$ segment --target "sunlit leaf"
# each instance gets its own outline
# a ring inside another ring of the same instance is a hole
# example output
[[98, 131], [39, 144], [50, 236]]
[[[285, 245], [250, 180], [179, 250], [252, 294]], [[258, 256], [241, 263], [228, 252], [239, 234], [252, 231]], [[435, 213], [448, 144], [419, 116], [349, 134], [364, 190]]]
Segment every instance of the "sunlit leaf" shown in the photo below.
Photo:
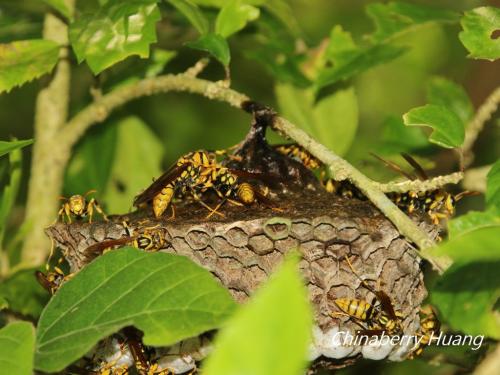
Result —
[[145, 76], [149, 78], [150, 77], [154, 77], [162, 73], [168, 63], [177, 55], [176, 51], [167, 50], [159, 49], [155, 49], [152, 54], [151, 63], [147, 65]]
[[59, 46], [53, 41], [38, 39], [18, 41], [5, 44], [0, 44], [0, 92], [9, 91], [13, 88], [21, 85], [52, 71], [58, 60], [59, 54]]
[[490, 207], [497, 209], [500, 213], [500, 160], [497, 160], [495, 164], [492, 167], [487, 176], [486, 204]]
[[381, 140], [381, 144], [377, 147], [381, 152], [386, 153], [398, 154], [402, 152], [409, 152], [427, 147], [430, 144], [420, 128], [406, 127], [400, 117], [391, 116], [384, 122]]
[[366, 10], [368, 15], [373, 21], [376, 27], [376, 31], [369, 36], [376, 41], [384, 41], [388, 39], [399, 35], [404, 32], [411, 30], [418, 26], [431, 22], [457, 22], [459, 18], [459, 14], [453, 11], [426, 6], [418, 4], [413, 4], [402, 2], [391, 2], [387, 3], [372, 3], [367, 5]]
[[426, 126], [430, 127], [434, 130], [429, 137], [429, 141], [442, 147], [449, 148], [459, 147], [463, 143], [465, 135], [464, 125], [458, 116], [448, 108], [442, 106], [431, 104], [424, 105], [425, 106], [414, 108], [403, 115], [403, 119], [406, 126]]
[[[118, 213], [127, 213], [130, 209], [134, 196], [147, 187], [152, 183], [153, 179], [158, 177], [161, 173], [161, 162], [163, 158], [164, 150], [163, 144], [145, 123], [137, 117], [130, 116], [121, 120], [115, 125], [111, 124], [116, 128], [116, 147], [110, 174], [106, 186], [103, 199], [109, 212]], [[129, 172], [134, 170], [134, 174]]]
[[472, 117], [474, 113], [474, 110], [471, 102], [463, 87], [450, 80], [440, 77], [435, 77], [429, 81], [427, 88], [427, 99], [429, 103], [445, 107], [455, 113], [461, 120], [465, 126]]
[[366, 47], [359, 47], [355, 45], [350, 34], [342, 30], [341, 26], [337, 25], [333, 29], [330, 36], [330, 41], [327, 51], [326, 58], [332, 62], [333, 66], [327, 66], [320, 71], [315, 83], [317, 90], [341, 80], [346, 80], [377, 65], [390, 61], [396, 58], [406, 51], [407, 47], [401, 47], [389, 44], [377, 44]]
[[32, 144], [34, 140], [30, 139], [28, 140], [24, 140], [4, 141], [0, 141], [0, 157], [11, 152], [15, 150]]
[[337, 91], [320, 99], [319, 102], [314, 102], [314, 93], [312, 89], [303, 89], [297, 88], [289, 84], [278, 84], [276, 87], [276, 94], [280, 107], [280, 111], [289, 119], [309, 133], [323, 144], [342, 156], [346, 153], [353, 141], [356, 133], [358, 122], [358, 109], [357, 98], [353, 88], [349, 88]]
[[498, 211], [493, 209], [485, 211], [471, 211], [464, 215], [459, 216], [453, 219], [448, 222], [448, 230], [450, 238], [454, 238], [482, 228], [494, 227], [499, 228], [500, 226], [500, 215]]
[[7, 221], [14, 205], [18, 194], [21, 177], [22, 157], [21, 146], [18, 148], [13, 150], [9, 155], [9, 182], [0, 191], [0, 248], [2, 248], [5, 232], [7, 225]]
[[[496, 339], [500, 339], [500, 317], [493, 307], [500, 296], [500, 260], [494, 260], [470, 263], [457, 263], [452, 265], [438, 280], [431, 293], [431, 302], [438, 308], [441, 318], [454, 330], [462, 331], [472, 335], [485, 335]], [[486, 243], [479, 242], [471, 251], [476, 251], [478, 247]], [[499, 252], [498, 248], [490, 250]]]
[[248, 23], [258, 18], [260, 13], [259, 9], [253, 6], [247, 4], [242, 0], [231, 0], [226, 3], [217, 16], [215, 27], [215, 33], [220, 35], [225, 38], [226, 38], [244, 28]]
[[9, 304], [9, 309], [25, 316], [29, 316], [34, 318], [38, 318], [44, 306], [49, 299], [49, 293], [39, 285], [34, 275], [35, 269], [29, 269], [16, 272], [0, 283], [0, 294]]
[[155, 0], [136, 0], [130, 1], [110, 0], [95, 13], [87, 13], [80, 16], [70, 26], [70, 40], [79, 62], [86, 60], [92, 71], [96, 74], [131, 55], [137, 55], [146, 59], [149, 55], [149, 44], [156, 42], [156, 23], [161, 17]]
[[489, 226], [475, 230], [453, 238], [434, 249], [432, 254], [441, 255], [447, 255], [459, 262], [466, 262], [491, 260], [500, 261], [500, 243], [498, 240], [498, 233], [500, 233], [500, 225], [491, 224]]
[[38, 325], [35, 358], [35, 368], [47, 372], [58, 371], [83, 355], [98, 341], [125, 326], [133, 325], [144, 332], [143, 340], [146, 345], [167, 346], [184, 339], [218, 327], [234, 311], [235, 305], [228, 291], [207, 271], [185, 257], [161, 252], [155, 253], [145, 253], [132, 248], [126, 248], [106, 253], [88, 265], [60, 288], [43, 312]]
[[106, 123], [102, 126], [96, 127], [90, 130], [76, 147], [72, 153], [72, 157], [66, 171], [64, 183], [64, 192], [67, 197], [76, 194], [83, 194], [91, 189], [97, 191], [97, 197], [102, 196], [105, 192], [110, 179], [114, 159], [116, 154], [118, 133], [116, 123]]
[[32, 324], [28, 322], [19, 321], [9, 324], [0, 330], [0, 373], [12, 375], [29, 375], [33, 374], [33, 358], [35, 338], [35, 330]]
[[230, 319], [217, 338], [214, 352], [208, 359], [202, 373], [209, 375], [222, 374], [233, 374], [248, 375], [252, 374], [267, 375], [283, 375], [304, 374], [305, 362], [312, 326], [312, 317], [307, 295], [307, 291], [303, 284], [297, 268], [297, 261], [289, 261], [260, 289], [249, 302]]
[[494, 36], [494, 32], [500, 31], [500, 8], [492, 7], [479, 7], [465, 13], [460, 22], [464, 31], [459, 33], [459, 38], [469, 52], [469, 57], [478, 59], [497, 60], [500, 56], [500, 38]]
[[184, 15], [197, 30], [202, 35], [209, 33], [209, 23], [197, 5], [189, 0], [167, 0]]
[[67, 19], [72, 21], [73, 20], [73, 16], [72, 11], [68, 6], [68, 5], [67, 1], [63, 0], [42, 0], [46, 3], [52, 7], [61, 14]]
[[209, 53], [225, 66], [228, 66], [230, 62], [230, 52], [229, 47], [226, 40], [222, 36], [215, 34], [211, 33], [211, 34], [204, 35], [195, 41], [189, 42], [185, 44], [191, 48], [200, 50], [205, 51]]

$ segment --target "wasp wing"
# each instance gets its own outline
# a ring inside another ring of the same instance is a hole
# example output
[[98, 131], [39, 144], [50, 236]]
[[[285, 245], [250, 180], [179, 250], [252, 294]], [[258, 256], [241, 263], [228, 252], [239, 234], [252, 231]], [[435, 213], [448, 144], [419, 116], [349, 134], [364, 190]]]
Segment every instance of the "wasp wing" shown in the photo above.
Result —
[[138, 195], [134, 199], [134, 206], [138, 206], [143, 203], [146, 203], [150, 201], [168, 184], [172, 182], [178, 178], [188, 167], [192, 163], [186, 162], [180, 165], [175, 164], [171, 167], [162, 175], [157, 179], [144, 191]]
[[118, 239], [106, 240], [98, 242], [86, 248], [82, 253], [85, 254], [86, 260], [90, 261], [97, 256], [102, 254], [106, 249], [110, 248], [114, 248], [118, 246], [122, 246], [132, 242], [136, 237], [127, 236]]

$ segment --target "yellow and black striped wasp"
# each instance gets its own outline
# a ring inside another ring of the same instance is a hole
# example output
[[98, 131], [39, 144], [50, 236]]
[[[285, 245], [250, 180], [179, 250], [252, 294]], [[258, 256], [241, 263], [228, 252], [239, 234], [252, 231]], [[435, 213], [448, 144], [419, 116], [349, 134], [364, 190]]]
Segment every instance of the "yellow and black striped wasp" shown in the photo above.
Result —
[[[172, 204], [173, 197], [181, 197], [190, 196], [199, 203], [210, 211], [207, 218], [215, 214], [224, 217], [218, 210], [226, 200], [241, 205], [247, 205], [259, 200], [267, 204], [265, 194], [246, 181], [262, 179], [263, 175], [225, 167], [218, 163], [216, 158], [220, 153], [202, 150], [193, 152], [183, 156], [166, 172], [156, 180], [142, 193], [137, 196], [134, 201], [134, 206], [140, 206], [151, 201], [155, 217], [160, 217], [170, 204], [172, 208], [172, 217], [176, 217]], [[202, 199], [202, 195], [210, 191], [214, 193], [222, 200], [215, 209], [206, 204]]]
[[[422, 192], [417, 192], [411, 191], [403, 193], [387, 193], [388, 197], [400, 208], [404, 210], [410, 214], [417, 210], [426, 213], [434, 224], [438, 225], [440, 220], [448, 218], [454, 214], [455, 210], [455, 206], [457, 202], [466, 196], [476, 195], [476, 192], [464, 191], [457, 194], [448, 193], [443, 187], [438, 189]], [[411, 180], [419, 179], [424, 181], [429, 178], [427, 174], [417, 161], [408, 154], [402, 153], [402, 157], [414, 168], [417, 176], [404, 172], [400, 166], [395, 163], [386, 160], [372, 153], [372, 155], [392, 169]]]
[[279, 152], [283, 155], [291, 158], [303, 164], [307, 168], [311, 170], [316, 170], [323, 166], [322, 162], [311, 154], [301, 146], [295, 143], [289, 144], [277, 144], [272, 146], [275, 150]]
[[176, 163], [157, 179], [143, 192], [135, 197], [134, 204], [137, 207], [151, 202], [155, 218], [160, 217], [170, 205], [172, 209], [172, 218], [175, 218], [175, 209], [171, 204], [175, 195], [184, 195], [189, 192], [195, 200], [196, 200], [210, 211], [214, 210], [204, 203], [199, 196], [196, 187], [208, 185], [218, 167], [216, 159], [216, 154], [208, 151], [201, 150], [186, 154], [178, 159]]
[[[384, 291], [372, 288], [355, 271], [347, 255], [346, 260], [351, 270], [362, 283], [364, 287], [368, 289], [375, 296], [370, 303], [364, 300], [358, 299], [341, 298], [335, 299], [334, 304], [343, 312], [333, 312], [332, 316], [340, 316], [345, 315], [350, 317], [363, 328], [357, 334], [373, 336], [385, 333], [389, 335], [401, 335], [403, 331], [401, 323], [403, 316], [400, 312], [395, 310], [394, 306], [390, 297]], [[363, 323], [367, 324], [366, 328]], [[376, 303], [378, 300], [378, 306]]]
[[407, 358], [412, 359], [422, 354], [424, 348], [430, 345], [431, 341], [433, 337], [439, 334], [440, 328], [440, 322], [437, 317], [437, 315], [432, 307], [429, 305], [420, 309], [420, 326], [416, 335], [417, 341], [416, 345]]
[[72, 221], [72, 217], [75, 217], [76, 219], [80, 219], [88, 216], [90, 224], [92, 222], [92, 218], [95, 210], [102, 216], [105, 221], [109, 221], [107, 217], [95, 198], [91, 198], [88, 202], [86, 197], [91, 194], [96, 192], [96, 190], [91, 190], [83, 195], [74, 195], [68, 198], [64, 197], [59, 198], [64, 201], [58, 213], [58, 217], [64, 222], [65, 217], [70, 224]]
[[129, 245], [144, 251], [154, 252], [165, 248], [169, 245], [169, 241], [165, 238], [167, 237], [166, 229], [159, 226], [148, 227], [134, 230], [131, 230], [128, 223], [125, 220], [122, 224], [126, 232], [125, 236], [120, 238], [101, 241], [87, 247], [83, 252], [86, 256], [86, 260], [89, 261], [108, 250], [117, 248]]

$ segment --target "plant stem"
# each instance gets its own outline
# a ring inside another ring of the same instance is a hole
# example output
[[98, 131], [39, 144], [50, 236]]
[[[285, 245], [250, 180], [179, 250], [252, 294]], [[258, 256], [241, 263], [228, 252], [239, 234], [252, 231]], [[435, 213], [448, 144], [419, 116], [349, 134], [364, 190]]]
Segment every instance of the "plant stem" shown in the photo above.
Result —
[[[61, 155], [69, 150], [60, 141], [58, 134], [67, 119], [69, 100], [70, 78], [70, 64], [67, 57], [68, 51], [66, 47], [62, 47], [60, 51], [60, 59], [48, 84], [40, 90], [36, 102], [34, 131], [36, 140], [34, 144], [31, 165], [31, 173], [29, 182], [25, 221], [24, 225], [30, 229], [23, 246], [21, 257], [22, 263], [28, 265], [39, 265], [43, 263], [46, 257], [49, 246], [49, 242], [44, 233], [44, 228], [52, 222], [56, 214], [58, 199], [62, 186], [65, 163], [61, 161]], [[52, 40], [63, 46], [68, 45], [67, 28], [65, 23], [51, 13], [45, 16], [43, 35], [45, 39]]]
[[497, 87], [486, 99], [483, 104], [482, 103], [471, 122], [467, 126], [465, 138], [462, 148], [464, 159], [464, 166], [465, 168], [471, 165], [474, 160], [474, 155], [472, 149], [477, 138], [486, 123], [496, 111], [500, 102], [500, 87]]

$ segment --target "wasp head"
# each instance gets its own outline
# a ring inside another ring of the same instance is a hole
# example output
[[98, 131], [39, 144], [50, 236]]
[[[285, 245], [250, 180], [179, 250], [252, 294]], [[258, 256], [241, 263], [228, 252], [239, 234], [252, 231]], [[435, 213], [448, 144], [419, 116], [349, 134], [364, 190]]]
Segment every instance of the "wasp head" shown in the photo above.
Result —
[[83, 215], [85, 211], [86, 203], [86, 199], [81, 195], [74, 195], [69, 198], [69, 204], [71, 212], [76, 215], [79, 216]]

